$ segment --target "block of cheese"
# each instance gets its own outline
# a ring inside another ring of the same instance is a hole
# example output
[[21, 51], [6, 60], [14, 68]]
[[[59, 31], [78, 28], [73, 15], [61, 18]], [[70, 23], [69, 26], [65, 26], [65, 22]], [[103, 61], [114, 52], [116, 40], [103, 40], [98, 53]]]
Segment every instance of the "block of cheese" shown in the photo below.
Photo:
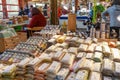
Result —
[[50, 43], [55, 44], [56, 40], [52, 38], [49, 40], [47, 41]]
[[87, 53], [86, 55], [86, 59], [92, 59], [94, 54], [92, 53]]
[[112, 80], [112, 77], [109, 77], [105, 76], [104, 75], [103, 80]]
[[78, 42], [76, 41], [80, 38], [77, 37], [74, 37], [69, 41]]
[[75, 80], [88, 80], [88, 73], [90, 73], [86, 70], [79, 70], [77, 73], [76, 78], [75, 76]]
[[64, 57], [63, 57], [61, 61], [64, 65], [65, 64], [69, 66], [72, 66], [73, 63], [75, 58], [75, 55], [73, 54], [66, 53]]
[[94, 50], [96, 46], [97, 45], [93, 43], [89, 45], [87, 49], [87, 52], [94, 52]]
[[114, 61], [119, 62], [120, 62], [120, 53], [119, 49], [115, 48], [111, 48], [111, 50], [112, 56]]
[[56, 74], [59, 70], [61, 67], [61, 63], [56, 61], [53, 61], [49, 68], [48, 67], [47, 74]]
[[57, 47], [53, 45], [49, 47], [46, 51], [50, 52], [55, 51], [53, 50]]
[[99, 52], [95, 52], [93, 59], [95, 62], [101, 62], [103, 58], [103, 53]]
[[68, 53], [72, 53], [76, 55], [77, 55], [78, 49], [75, 47], [71, 47], [68, 49]]
[[77, 40], [77, 43], [81, 43], [79, 44], [84, 43], [84, 39], [81, 39], [81, 38]]
[[86, 58], [84, 57], [78, 61], [73, 69], [74, 71], [75, 72], [76, 72], [83, 67], [84, 64], [86, 60]]
[[103, 50], [104, 56], [108, 57], [112, 54], [111, 53], [109, 46], [105, 45], [103, 45]]
[[57, 39], [62, 36], [60, 35], [55, 35], [51, 38]]
[[114, 62], [112, 60], [105, 58], [103, 62], [103, 66], [102, 73], [106, 75], [111, 76], [113, 74], [114, 66]]
[[84, 42], [84, 44], [86, 44], [90, 45], [92, 42], [92, 40], [89, 36]]
[[94, 43], [97, 43], [98, 41], [98, 39], [96, 38], [94, 38], [92, 39]]
[[65, 53], [66, 52], [58, 51], [53, 55], [53, 59], [56, 60], [60, 61], [63, 57], [64, 57]]
[[66, 80], [75, 80], [76, 74], [73, 72], [71, 72], [68, 76]]
[[64, 42], [58, 47], [62, 47], [63, 49], [67, 49], [68, 47], [68, 43]]
[[69, 42], [72, 38], [73, 37], [67, 36], [65, 40], [67, 42]]
[[94, 62], [92, 71], [99, 72], [101, 72], [102, 64], [98, 62]]
[[64, 48], [58, 47], [56, 47], [54, 51], [62, 51], [63, 49]]
[[44, 53], [40, 55], [39, 58], [42, 59], [43, 59], [43, 61], [51, 62], [52, 61], [52, 57], [48, 54], [46, 53]]
[[20, 62], [17, 66], [18, 67], [25, 68], [26, 66], [30, 61], [31, 60], [33, 59], [30, 58], [26, 58]]
[[87, 51], [88, 45], [86, 44], [80, 44], [79, 48], [77, 49], [80, 51]]
[[77, 58], [80, 59], [85, 56], [86, 56], [86, 53], [84, 52], [80, 52], [77, 54]]
[[41, 64], [38, 68], [38, 71], [41, 72], [45, 72], [50, 65], [50, 63], [45, 63]]
[[114, 75], [120, 78], [120, 63], [116, 62], [114, 62], [115, 66], [114, 73]]
[[69, 73], [69, 69], [67, 68], [61, 68], [59, 72], [57, 73], [56, 78], [58, 80], [65, 80], [67, 76]]
[[93, 65], [94, 61], [89, 59], [86, 59], [82, 67], [80, 68], [87, 70], [92, 70]]
[[102, 51], [102, 46], [96, 46], [95, 48], [95, 52], [102, 52], [103, 50]]
[[91, 72], [90, 75], [89, 80], [102, 80], [101, 75], [100, 73], [96, 72]]
[[62, 36], [59, 37], [59, 39], [58, 37], [56, 41], [59, 43], [63, 43], [65, 40], [66, 36], [64, 35]]

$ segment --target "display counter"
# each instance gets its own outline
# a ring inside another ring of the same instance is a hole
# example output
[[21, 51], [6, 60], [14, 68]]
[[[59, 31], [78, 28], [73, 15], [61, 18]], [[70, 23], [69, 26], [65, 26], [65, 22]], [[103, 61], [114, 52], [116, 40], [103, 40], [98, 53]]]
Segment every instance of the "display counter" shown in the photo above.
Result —
[[[76, 22], [77, 28], [85, 28], [86, 30], [87, 26], [85, 25], [83, 25], [83, 21], [89, 20], [88, 19], [88, 17], [86, 16], [76, 16]], [[63, 25], [63, 24], [65, 21], [67, 25], [68, 23], [68, 15], [62, 15], [59, 19], [59, 25]]]

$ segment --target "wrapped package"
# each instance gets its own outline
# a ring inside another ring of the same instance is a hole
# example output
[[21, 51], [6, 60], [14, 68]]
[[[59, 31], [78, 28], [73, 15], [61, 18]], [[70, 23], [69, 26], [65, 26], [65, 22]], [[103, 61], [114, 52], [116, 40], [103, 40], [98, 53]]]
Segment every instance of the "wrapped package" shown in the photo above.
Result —
[[77, 55], [78, 50], [77, 49], [76, 47], [71, 47], [68, 49], [68, 53], [72, 53], [76, 55]]
[[112, 54], [111, 53], [109, 46], [105, 45], [103, 45], [103, 50], [104, 56], [108, 57]]
[[86, 60], [86, 58], [84, 57], [78, 61], [73, 69], [74, 71], [75, 72], [76, 72], [83, 67], [84, 64]]
[[92, 59], [94, 54], [92, 53], [87, 53], [86, 55], [86, 59]]
[[92, 71], [99, 72], [101, 72], [102, 64], [98, 62], [96, 62], [93, 64], [93, 68]]
[[74, 61], [75, 57], [75, 55], [73, 54], [66, 53], [64, 57], [63, 57], [61, 61], [64, 65], [66, 67], [71, 67]]
[[68, 47], [68, 43], [64, 42], [58, 47], [62, 47], [63, 49], [67, 49]]
[[120, 49], [120, 41], [117, 41], [116, 44], [117, 48]]
[[57, 47], [53, 45], [49, 47], [46, 51], [50, 52], [55, 51], [53, 50]]
[[92, 72], [91, 71], [89, 80], [102, 80], [101, 75], [100, 73], [96, 72]]
[[112, 60], [105, 58], [103, 64], [103, 65], [102, 69], [103, 67], [102, 72], [105, 76], [106, 75], [111, 76], [113, 73], [114, 68], [114, 64]]
[[95, 52], [94, 57], [93, 55], [93, 60], [96, 62], [101, 62], [103, 58], [103, 54], [100, 52]]
[[63, 49], [64, 48], [58, 47], [53, 51], [62, 51]]
[[88, 80], [88, 76], [89, 72], [86, 70], [79, 70], [77, 73], [76, 78], [75, 76], [75, 80]]
[[120, 53], [119, 49], [115, 48], [111, 48], [111, 50], [112, 56], [114, 61], [119, 62], [120, 62]]
[[108, 42], [103, 41], [102, 43], [101, 41], [101, 45], [103, 45], [108, 46]]
[[62, 37], [61, 35], [58, 39], [57, 37], [57, 42], [59, 43], [63, 43], [65, 41], [66, 37], [64, 34]]
[[79, 38], [77, 37], [73, 37], [70, 41], [76, 42]]
[[85, 59], [85, 61], [82, 67], [80, 68], [83, 69], [88, 70], [92, 70], [93, 65], [94, 61], [89, 59]]
[[114, 75], [120, 78], [120, 63], [116, 62], [114, 62], [115, 66], [114, 73]]
[[42, 53], [44, 54], [40, 54], [42, 55], [38, 57], [41, 59], [43, 59], [43, 61], [52, 62], [52, 58], [49, 54], [45, 53]]
[[42, 73], [46, 73], [45, 72], [50, 65], [50, 63], [44, 63], [40, 65], [37, 70]]
[[59, 70], [61, 67], [61, 63], [56, 61], [53, 61], [49, 68], [48, 69], [46, 73], [48, 74], [46, 75], [52, 74], [56, 74]]
[[87, 51], [88, 45], [86, 44], [80, 44], [79, 48], [77, 49], [80, 51]]
[[112, 77], [109, 77], [105, 76], [104, 75], [103, 80], [112, 80]]
[[64, 57], [65, 53], [66, 52], [61, 51], [57, 51], [53, 57], [53, 59], [59, 61]]
[[84, 43], [84, 39], [81, 39], [81, 38], [77, 40], [77, 43], [81, 43], [79, 44]]
[[67, 42], [69, 42], [72, 38], [73, 37], [67, 36], [65, 40]]
[[102, 51], [102, 46], [96, 46], [95, 48], [95, 52], [102, 52], [103, 50]]
[[80, 52], [77, 54], [77, 58], [80, 59], [81, 59], [81, 58], [86, 56], [86, 53], [84, 52]]
[[98, 42], [98, 39], [97, 38], [93, 38], [93, 42], [96, 43]]
[[48, 40], [48, 43], [52, 44], [52, 45], [56, 43], [56, 40], [52, 38], [53, 39]]
[[55, 35], [51, 38], [56, 39], [57, 39], [62, 36], [60, 35]]
[[71, 72], [68, 76], [66, 80], [75, 80], [76, 74], [73, 72]]
[[94, 52], [94, 50], [96, 46], [96, 44], [92, 43], [94, 44], [90, 44], [87, 49], [87, 52]]
[[56, 79], [59, 80], [65, 80], [66, 78], [69, 73], [69, 69], [67, 68], [61, 68], [59, 72], [57, 74]]
[[92, 42], [92, 40], [89, 36], [84, 42], [84, 44], [86, 44], [90, 45]]

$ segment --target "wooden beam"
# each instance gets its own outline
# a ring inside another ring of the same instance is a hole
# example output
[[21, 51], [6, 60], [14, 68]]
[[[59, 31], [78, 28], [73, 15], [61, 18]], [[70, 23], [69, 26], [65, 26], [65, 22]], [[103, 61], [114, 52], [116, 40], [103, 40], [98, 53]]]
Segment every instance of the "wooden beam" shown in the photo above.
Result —
[[57, 25], [58, 23], [57, 10], [57, 0], [50, 0], [51, 10], [51, 24], [53, 25]]

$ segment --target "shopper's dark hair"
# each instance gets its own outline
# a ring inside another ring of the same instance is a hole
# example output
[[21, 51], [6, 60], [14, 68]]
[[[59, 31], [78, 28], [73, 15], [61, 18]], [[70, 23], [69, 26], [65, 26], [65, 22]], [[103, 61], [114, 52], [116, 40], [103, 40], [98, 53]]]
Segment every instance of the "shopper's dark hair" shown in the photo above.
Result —
[[112, 6], [113, 5], [120, 5], [120, 0], [113, 0]]
[[37, 15], [41, 13], [39, 9], [35, 7], [33, 8], [32, 9], [32, 13], [31, 11], [32, 15], [32, 16]]

